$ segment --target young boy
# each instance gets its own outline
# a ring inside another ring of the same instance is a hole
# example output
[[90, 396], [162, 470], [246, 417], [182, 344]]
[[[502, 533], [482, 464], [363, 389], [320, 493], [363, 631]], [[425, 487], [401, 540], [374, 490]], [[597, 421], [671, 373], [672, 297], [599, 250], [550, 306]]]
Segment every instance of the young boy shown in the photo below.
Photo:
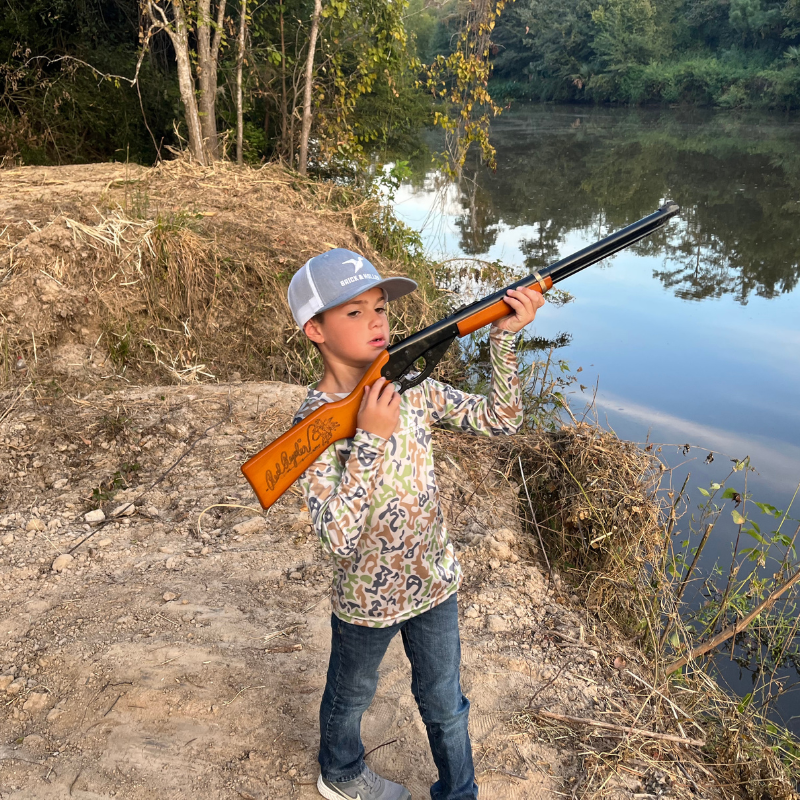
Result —
[[[440, 779], [431, 787], [432, 800], [462, 800], [478, 798], [468, 730], [469, 703], [460, 688], [460, 647], [456, 598], [462, 574], [447, 534], [436, 487], [431, 444], [431, 426], [491, 435], [515, 433], [523, 420], [514, 344], [515, 334], [531, 321], [544, 300], [539, 292], [509, 290], [506, 300], [514, 312], [491, 326], [490, 343], [493, 378], [489, 398], [464, 393], [429, 378], [401, 395], [383, 377], [365, 391], [354, 438], [337, 441], [302, 475], [301, 483], [316, 531], [335, 562], [331, 656], [320, 711], [319, 792], [329, 800], [410, 800], [408, 789], [374, 774], [365, 764], [360, 729], [362, 715], [370, 705], [378, 684], [378, 668], [391, 640], [399, 631], [412, 668], [411, 688], [423, 720]], [[322, 404], [349, 395], [378, 354], [390, 343], [385, 304], [416, 289], [416, 282], [402, 277], [382, 279], [370, 262], [352, 251], [337, 248], [312, 258], [292, 277], [288, 299], [296, 322], [321, 353], [325, 372], [297, 412], [296, 423]]]

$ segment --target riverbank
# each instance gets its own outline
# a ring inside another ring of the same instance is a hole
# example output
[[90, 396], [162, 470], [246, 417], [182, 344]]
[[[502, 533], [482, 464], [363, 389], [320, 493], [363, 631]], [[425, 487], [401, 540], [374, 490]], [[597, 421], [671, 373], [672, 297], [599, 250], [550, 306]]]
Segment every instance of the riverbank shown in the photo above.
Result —
[[[314, 797], [316, 710], [326, 665], [329, 567], [311, 533], [307, 511], [292, 490], [264, 515], [238, 471], [239, 464], [287, 427], [304, 390], [269, 378], [305, 379], [314, 371], [313, 353], [298, 344], [285, 307], [285, 286], [297, 265], [322, 246], [347, 246], [364, 252], [386, 272], [414, 270], [423, 290], [400, 311], [399, 327], [415, 327], [438, 313], [432, 276], [403, 249], [404, 236], [369, 199], [332, 185], [308, 183], [278, 168], [197, 170], [179, 161], [149, 172], [116, 165], [0, 172], [5, 259], [0, 268], [0, 310], [3, 315], [0, 493], [0, 686], [3, 692], [2, 784], [14, 798], [109, 797]], [[591, 605], [548, 566], [531, 526], [512, 454], [489, 442], [437, 434], [437, 463], [445, 514], [467, 575], [461, 595], [465, 688], [473, 703], [472, 728], [482, 798], [537, 797], [542, 791], [623, 797], [763, 795], [790, 796], [771, 757], [750, 736], [737, 754], [711, 745], [721, 720], [686, 716], [682, 693], [669, 698], [640, 642], [609, 619], [607, 594]], [[364, 722], [370, 765], [424, 796], [434, 773], [398, 643], [385, 662], [378, 696]], [[523, 451], [526, 466], [544, 457], [546, 441], [564, 462], [563, 431]], [[565, 477], [553, 455], [544, 489]]]

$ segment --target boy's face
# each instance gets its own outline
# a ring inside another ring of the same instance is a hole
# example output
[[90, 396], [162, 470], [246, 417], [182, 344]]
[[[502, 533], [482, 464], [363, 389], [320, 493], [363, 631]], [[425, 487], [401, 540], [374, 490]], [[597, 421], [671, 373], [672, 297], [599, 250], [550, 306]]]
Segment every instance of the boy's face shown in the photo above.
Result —
[[388, 346], [390, 330], [385, 308], [386, 304], [382, 288], [373, 288], [342, 305], [325, 312], [322, 320], [310, 320], [304, 327], [305, 334], [320, 346], [320, 351], [325, 359], [333, 359], [340, 363], [356, 367], [365, 367], [370, 365], [381, 351]]

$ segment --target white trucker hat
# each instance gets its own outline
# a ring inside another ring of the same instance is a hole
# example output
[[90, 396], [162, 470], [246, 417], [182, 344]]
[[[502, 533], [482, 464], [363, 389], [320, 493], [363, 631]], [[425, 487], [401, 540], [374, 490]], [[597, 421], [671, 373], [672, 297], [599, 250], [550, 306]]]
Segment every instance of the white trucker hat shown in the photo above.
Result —
[[414, 291], [418, 284], [409, 278], [397, 277], [382, 279], [373, 265], [364, 257], [348, 249], [336, 248], [311, 258], [293, 276], [288, 289], [288, 301], [295, 321], [302, 330], [306, 322], [317, 314], [341, 305], [372, 288], [379, 287], [383, 289], [389, 302]]

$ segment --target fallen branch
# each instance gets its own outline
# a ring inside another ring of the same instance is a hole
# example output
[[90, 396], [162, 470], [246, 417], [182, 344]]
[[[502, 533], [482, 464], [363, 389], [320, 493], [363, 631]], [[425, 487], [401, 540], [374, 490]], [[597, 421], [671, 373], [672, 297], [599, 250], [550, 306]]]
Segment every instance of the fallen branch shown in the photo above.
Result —
[[585, 725], [654, 739], [701, 747], [705, 746], [705, 740], [692, 739], [670, 734], [664, 734], [626, 726], [618, 725], [586, 718], [563, 715], [543, 710], [533, 710], [534, 714], [545, 718], [563, 722]]
[[741, 620], [728, 627], [706, 642], [694, 648], [686, 655], [678, 659], [667, 666], [664, 673], [668, 675], [684, 666], [695, 658], [708, 652], [747, 628], [750, 623], [764, 611], [768, 609], [792, 586], [800, 580], [800, 569], [793, 576], [771, 594], [751, 612]]

